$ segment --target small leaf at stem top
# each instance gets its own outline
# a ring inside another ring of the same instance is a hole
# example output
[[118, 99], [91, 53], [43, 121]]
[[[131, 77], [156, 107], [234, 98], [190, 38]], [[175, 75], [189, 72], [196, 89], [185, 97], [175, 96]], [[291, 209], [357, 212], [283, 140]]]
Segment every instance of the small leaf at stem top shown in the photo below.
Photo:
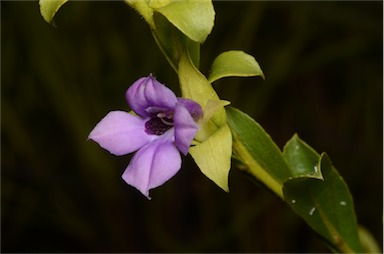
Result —
[[232, 50], [224, 52], [218, 56], [216, 58], [213, 62], [211, 67], [211, 71], [208, 79], [211, 83], [221, 78], [237, 76], [238, 77], [243, 77], [260, 76], [264, 79], [264, 75], [259, 65], [253, 56], [250, 55], [238, 50]]

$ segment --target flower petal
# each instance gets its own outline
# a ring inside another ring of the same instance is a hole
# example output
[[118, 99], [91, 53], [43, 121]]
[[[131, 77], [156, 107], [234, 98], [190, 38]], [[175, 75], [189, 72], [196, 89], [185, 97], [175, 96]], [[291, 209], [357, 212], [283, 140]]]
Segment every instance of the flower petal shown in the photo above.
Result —
[[155, 137], [145, 133], [144, 120], [138, 117], [122, 111], [112, 111], [107, 114], [95, 127], [91, 132], [88, 137], [98, 143], [102, 147], [111, 153], [117, 155], [122, 155], [134, 152], [151, 141]]
[[185, 155], [187, 154], [191, 143], [197, 132], [199, 127], [195, 122], [188, 110], [181, 103], [177, 103], [176, 106], [174, 115], [174, 119], [175, 139], [176, 145], [181, 152]]
[[182, 104], [188, 111], [196, 123], [203, 115], [203, 111], [200, 105], [196, 102], [190, 99], [184, 98], [178, 98], [178, 102]]
[[179, 170], [181, 166], [181, 157], [179, 152], [175, 146], [173, 140], [173, 130], [170, 130], [162, 136], [142, 148], [135, 154], [127, 168], [123, 174], [122, 177], [128, 184], [136, 188], [150, 200], [149, 190], [157, 187], [163, 184], [176, 174]]
[[126, 98], [129, 105], [137, 114], [145, 118], [152, 116], [151, 112], [152, 113], [156, 113], [161, 110], [174, 109], [177, 99], [173, 91], [157, 81], [151, 74], [150, 76], [141, 78], [134, 83], [129, 88], [126, 93]]

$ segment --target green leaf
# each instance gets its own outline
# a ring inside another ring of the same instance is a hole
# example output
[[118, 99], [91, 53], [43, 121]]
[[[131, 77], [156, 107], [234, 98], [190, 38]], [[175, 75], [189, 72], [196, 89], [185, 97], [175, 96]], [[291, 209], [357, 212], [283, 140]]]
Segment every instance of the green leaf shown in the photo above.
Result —
[[[171, 22], [175, 18], [172, 12], [172, 6], [180, 5], [173, 0], [154, 0], [150, 1], [138, 0], [124, 0], [124, 2], [141, 14], [150, 27], [153, 36], [160, 49], [170, 64], [177, 73], [178, 71], [178, 66], [181, 55], [187, 50], [195, 66], [199, 67], [200, 53], [200, 43], [192, 40], [175, 26], [176, 22]], [[168, 16], [161, 13], [165, 12]], [[182, 13], [178, 13], [177, 15], [182, 15]]]
[[287, 143], [284, 148], [283, 154], [291, 168], [293, 178], [294, 177], [309, 177], [318, 179], [323, 180], [322, 174], [318, 167], [319, 155], [315, 150], [299, 139], [298, 135], [294, 135]]
[[357, 222], [352, 197], [346, 184], [333, 166], [328, 156], [324, 153], [320, 155], [295, 135], [286, 145], [283, 153], [288, 163], [293, 171], [294, 177], [286, 181], [283, 189], [285, 200], [297, 214], [303, 218], [313, 229], [325, 239], [332, 249], [338, 252], [361, 252], [361, 248], [359, 240]]
[[53, 22], [53, 18], [54, 16], [62, 5], [66, 3], [69, 0], [39, 0], [40, 10], [41, 14], [46, 22], [51, 23]]
[[211, 83], [221, 78], [226, 77], [236, 76], [240, 77], [261, 76], [264, 80], [264, 75], [259, 65], [254, 57], [241, 51], [235, 50], [227, 51], [219, 55], [213, 62], [211, 67], [211, 71], [208, 79]]
[[153, 12], [154, 12], [152, 7], [149, 5], [148, 1], [142, 0], [124, 0], [125, 3], [134, 9], [140, 14], [142, 15], [142, 16], [151, 28], [152, 29], [154, 29]]
[[364, 227], [360, 226], [359, 229], [359, 237], [361, 242], [362, 248], [364, 253], [382, 253], [382, 250], [381, 250], [379, 245], [374, 237], [371, 232], [370, 232]]
[[224, 125], [212, 134], [208, 139], [201, 143], [197, 145], [190, 148], [189, 152], [196, 163], [204, 175], [205, 175], [222, 189], [227, 192], [229, 191], [228, 184], [228, 177], [230, 169], [231, 162], [232, 146], [232, 142], [231, 133], [228, 125]]
[[178, 67], [181, 56], [186, 50], [188, 51], [192, 60], [194, 65], [198, 67], [199, 66], [200, 48], [200, 44], [191, 40], [170, 23], [165, 17], [157, 13], [154, 13], [153, 17], [155, 29], [152, 30], [152, 34], [156, 42], [163, 53], [169, 62], [176, 72], [178, 72]]
[[257, 180], [261, 182], [280, 197], [283, 198], [283, 191], [282, 193], [283, 182], [291, 176], [290, 170], [283, 157], [280, 150], [270, 137], [257, 122], [247, 115], [239, 110], [231, 107], [227, 107], [227, 120], [233, 136], [233, 156], [243, 164], [242, 170], [243, 169]]
[[185, 0], [181, 1], [172, 1], [164, 6], [155, 10], [165, 16], [168, 20], [184, 34], [194, 41], [201, 43], [203, 43], [211, 32], [213, 28], [214, 24], [214, 18], [215, 14], [213, 6], [211, 0]]
[[[216, 92], [213, 88], [211, 84], [206, 78], [193, 64], [188, 54], [188, 52], [184, 52], [180, 59], [178, 71], [181, 91], [183, 97], [191, 99], [195, 101], [201, 105], [203, 109], [211, 104], [210, 100], [211, 101], [220, 101], [220, 100]], [[222, 126], [226, 124], [226, 113], [224, 107], [220, 107], [212, 117], [210, 121], [211, 127], [215, 127], [209, 132], [211, 133]]]
[[[181, 57], [178, 70], [180, 85], [183, 97], [192, 99], [202, 106], [204, 114], [204, 120], [199, 121], [200, 130], [195, 138], [199, 143], [189, 149], [189, 152], [200, 169], [205, 175], [225, 191], [229, 191], [228, 184], [228, 176], [231, 162], [232, 146], [232, 136], [226, 121], [226, 113], [223, 106], [228, 103], [220, 100], [215, 91], [204, 75], [200, 73], [192, 63], [187, 51]], [[207, 115], [213, 115], [207, 120]]]

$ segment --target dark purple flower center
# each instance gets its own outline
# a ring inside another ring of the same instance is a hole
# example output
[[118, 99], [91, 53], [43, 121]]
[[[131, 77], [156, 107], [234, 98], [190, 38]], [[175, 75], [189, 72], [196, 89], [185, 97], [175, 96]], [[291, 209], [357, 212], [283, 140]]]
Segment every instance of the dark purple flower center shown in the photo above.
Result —
[[163, 111], [165, 112], [160, 112], [145, 123], [145, 132], [150, 135], [161, 135], [165, 133], [165, 132], [173, 127], [173, 111]]
[[[174, 115], [174, 111], [170, 109], [162, 109], [158, 107], [150, 107], [145, 110], [151, 114], [151, 118], [145, 122], [145, 132], [150, 135], [163, 135], [167, 131], [173, 127], [174, 127], [174, 120], [173, 122]], [[178, 98], [178, 102], [182, 104], [188, 111], [195, 122], [196, 122], [202, 117], [203, 113], [200, 105], [194, 101], [189, 99], [183, 98]]]

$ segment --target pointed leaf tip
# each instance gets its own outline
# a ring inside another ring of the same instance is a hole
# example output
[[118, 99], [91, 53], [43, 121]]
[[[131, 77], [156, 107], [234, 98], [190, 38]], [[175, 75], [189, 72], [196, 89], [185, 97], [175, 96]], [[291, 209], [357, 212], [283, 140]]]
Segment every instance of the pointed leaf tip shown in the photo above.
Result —
[[205, 141], [197, 145], [190, 148], [189, 152], [200, 169], [202, 173], [215, 183], [217, 185], [225, 191], [229, 193], [228, 180], [231, 163], [232, 145], [232, 138], [230, 130], [228, 125], [224, 125], [214, 133]]
[[292, 169], [293, 177], [284, 182], [283, 188], [284, 198], [294, 211], [306, 221], [315, 231], [326, 239], [333, 249], [339, 252], [361, 252], [361, 248], [357, 231], [357, 221], [354, 209], [353, 200], [347, 185], [332, 164], [327, 154], [323, 153], [320, 155], [312, 148], [301, 140], [295, 135], [287, 144], [284, 150], [284, 156]]
[[316, 151], [300, 139], [298, 135], [294, 133], [294, 136], [288, 141], [284, 147], [283, 154], [290, 167], [291, 171], [292, 178], [299, 177], [309, 177], [318, 179], [323, 180], [323, 177], [321, 173], [319, 162], [318, 160], [319, 156]]
[[53, 23], [53, 19], [55, 15], [62, 5], [63, 5], [69, 0], [39, 0], [40, 10], [41, 14], [46, 22], [51, 23], [49, 24]]

